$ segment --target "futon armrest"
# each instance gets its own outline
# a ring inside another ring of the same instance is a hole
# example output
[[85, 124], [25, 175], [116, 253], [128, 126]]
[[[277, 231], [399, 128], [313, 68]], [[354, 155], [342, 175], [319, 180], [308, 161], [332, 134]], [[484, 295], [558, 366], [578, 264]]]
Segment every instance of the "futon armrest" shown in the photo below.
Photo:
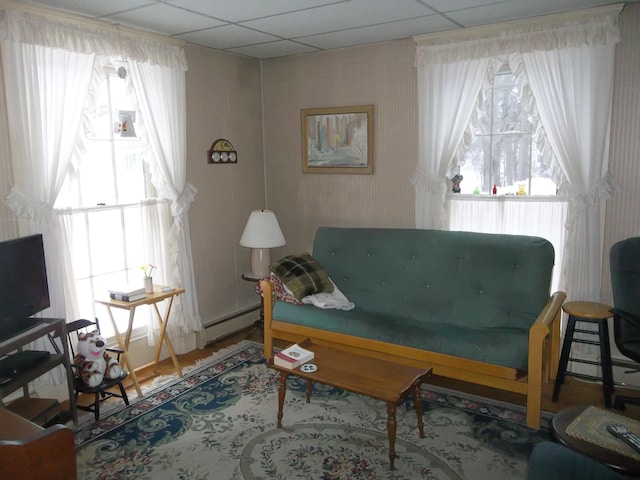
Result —
[[561, 316], [562, 306], [566, 298], [566, 293], [560, 291], [552, 294], [548, 301], [529, 331], [528, 371], [527, 380], [527, 426], [536, 429], [540, 428], [542, 383], [548, 382], [550, 373], [556, 370], [559, 348], [559, 324]]
[[538, 328], [542, 325], [548, 328], [559, 318], [558, 315], [560, 314], [562, 306], [566, 298], [566, 292], [559, 291], [552, 294], [548, 302], [538, 316], [533, 326]]

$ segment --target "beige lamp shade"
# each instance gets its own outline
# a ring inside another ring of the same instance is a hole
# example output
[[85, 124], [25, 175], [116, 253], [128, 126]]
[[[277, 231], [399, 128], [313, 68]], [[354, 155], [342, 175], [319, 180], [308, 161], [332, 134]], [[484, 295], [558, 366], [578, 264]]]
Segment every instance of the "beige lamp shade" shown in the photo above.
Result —
[[270, 248], [284, 246], [286, 242], [274, 213], [269, 210], [254, 210], [251, 213], [244, 230], [239, 243], [242, 246], [252, 248], [251, 257], [251, 273], [254, 278], [263, 278], [269, 275], [269, 266], [271, 262]]

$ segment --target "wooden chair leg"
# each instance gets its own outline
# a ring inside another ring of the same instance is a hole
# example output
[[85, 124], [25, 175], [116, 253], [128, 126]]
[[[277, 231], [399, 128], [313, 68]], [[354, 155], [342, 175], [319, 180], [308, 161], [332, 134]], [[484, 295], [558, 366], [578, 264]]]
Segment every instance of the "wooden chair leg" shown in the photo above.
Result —
[[98, 393], [95, 394], [94, 411], [94, 416], [96, 423], [99, 419], [99, 415], [100, 409], [99, 411], [100, 405], [100, 394]]
[[118, 384], [121, 394], [122, 398], [124, 401], [125, 405], [129, 405], [129, 402], [128, 397], [126, 393], [126, 391], [122, 383], [120, 383]]

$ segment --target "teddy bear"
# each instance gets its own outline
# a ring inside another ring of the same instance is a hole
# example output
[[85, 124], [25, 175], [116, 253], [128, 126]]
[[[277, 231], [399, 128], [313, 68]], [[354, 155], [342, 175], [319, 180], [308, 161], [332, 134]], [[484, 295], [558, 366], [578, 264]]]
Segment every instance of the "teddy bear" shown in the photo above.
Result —
[[450, 179], [453, 185], [452, 190], [453, 193], [460, 193], [461, 191], [460, 187], [460, 183], [463, 179], [463, 175], [458, 174], [456, 175]]
[[77, 377], [90, 387], [95, 387], [101, 384], [104, 378], [115, 379], [121, 376], [123, 371], [118, 362], [106, 353], [106, 343], [103, 337], [97, 331], [86, 333], [82, 333], [78, 334], [77, 353], [74, 358], [74, 363], [77, 367]]

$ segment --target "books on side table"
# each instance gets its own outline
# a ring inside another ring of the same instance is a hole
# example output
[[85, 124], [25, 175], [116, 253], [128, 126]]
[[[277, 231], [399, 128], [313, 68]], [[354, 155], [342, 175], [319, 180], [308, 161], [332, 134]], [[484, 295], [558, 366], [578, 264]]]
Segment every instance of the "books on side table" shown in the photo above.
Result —
[[279, 352], [274, 357], [274, 365], [289, 369], [293, 369], [314, 359], [314, 352], [305, 349], [296, 344], [295, 344]]
[[146, 297], [144, 286], [138, 287], [131, 285], [123, 285], [116, 288], [109, 289], [109, 295], [111, 299], [130, 302], [142, 299]]

